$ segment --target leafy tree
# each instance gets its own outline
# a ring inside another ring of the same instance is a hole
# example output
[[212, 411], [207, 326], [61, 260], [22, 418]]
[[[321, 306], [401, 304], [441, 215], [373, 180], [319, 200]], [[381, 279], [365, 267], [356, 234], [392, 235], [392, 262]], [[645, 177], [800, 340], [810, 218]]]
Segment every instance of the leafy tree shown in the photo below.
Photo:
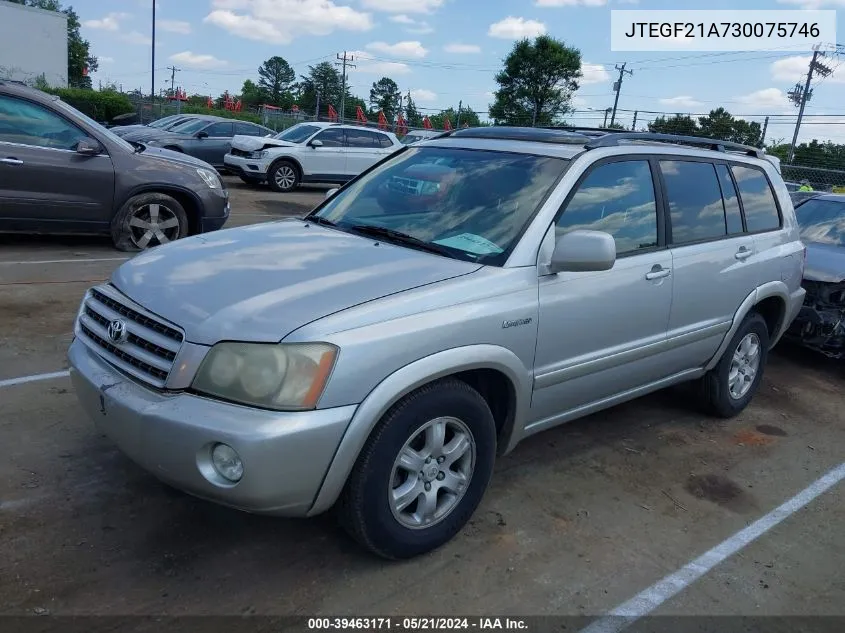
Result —
[[435, 115], [429, 117], [433, 127], [436, 129], [443, 129], [444, 125], [445, 119], [448, 118], [453, 129], [464, 126], [465, 123], [472, 127], [477, 127], [482, 126], [478, 114], [468, 108], [462, 108], [460, 115], [460, 125], [458, 121], [458, 115], [457, 110], [451, 107]]
[[388, 121], [393, 121], [394, 117], [398, 110], [400, 95], [400, 91], [395, 81], [385, 76], [373, 84], [370, 93], [369, 101], [375, 115], [379, 110], [383, 111]]
[[495, 101], [490, 107], [490, 116], [497, 124], [520, 125], [535, 123], [539, 125], [553, 124], [571, 110], [570, 104], [572, 93], [580, 87], [577, 81], [581, 76], [581, 52], [547, 35], [540, 35], [533, 42], [527, 38], [517, 42], [511, 52], [504, 61], [504, 68], [495, 76], [500, 88], [495, 93]]
[[712, 138], [755, 146], [759, 145], [762, 134], [762, 130], [760, 124], [756, 122], [750, 122], [740, 119], [735, 119], [725, 108], [720, 107], [711, 111], [708, 116], [699, 118], [700, 135]]
[[90, 77], [83, 74], [86, 67], [89, 75], [98, 69], [98, 59], [90, 53], [90, 43], [82, 37], [80, 32], [81, 24], [78, 16], [71, 6], [63, 10], [59, 0], [9, 0], [14, 3], [46, 10], [64, 13], [67, 17], [68, 55], [68, 85], [72, 88], [92, 88], [92, 82]]
[[652, 122], [648, 124], [649, 131], [655, 133], [660, 133], [695, 136], [699, 135], [699, 131], [697, 122], [687, 115], [677, 114], [669, 118], [661, 115]]
[[311, 113], [315, 111], [318, 91], [320, 96], [320, 104], [321, 116], [325, 116], [329, 104], [333, 105], [339, 114], [342, 91], [342, 79], [340, 74], [330, 62], [323, 62], [315, 66], [309, 66], [309, 74], [301, 76], [301, 83], [297, 86], [298, 94], [297, 102], [301, 110]]
[[272, 105], [282, 106], [291, 101], [289, 91], [291, 84], [296, 80], [296, 73], [285, 59], [279, 56], [273, 56], [262, 64], [258, 70], [259, 79], [258, 86], [265, 91]]
[[423, 117], [419, 111], [418, 111], [409, 91], [406, 97], [405, 108], [405, 116], [408, 126], [412, 128], [418, 128], [422, 127], [422, 123]]
[[249, 79], [244, 81], [241, 91], [241, 98], [243, 107], [252, 107], [260, 105], [269, 100], [269, 98], [266, 90]]
[[614, 122], [607, 125], [607, 129], [625, 130], [626, 128], [621, 124], [617, 122]]

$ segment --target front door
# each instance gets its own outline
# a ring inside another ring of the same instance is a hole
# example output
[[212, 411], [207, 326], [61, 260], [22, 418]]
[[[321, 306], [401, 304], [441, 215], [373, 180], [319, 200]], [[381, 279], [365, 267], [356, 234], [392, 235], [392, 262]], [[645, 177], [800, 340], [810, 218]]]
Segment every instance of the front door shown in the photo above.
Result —
[[223, 158], [231, 149], [231, 143], [234, 133], [234, 122], [215, 122], [196, 134], [208, 134], [200, 138], [196, 136], [185, 143], [186, 152], [216, 167], [223, 167]]
[[309, 145], [304, 152], [304, 167], [307, 175], [311, 180], [319, 182], [322, 177], [327, 182], [336, 182], [348, 179], [347, 164], [347, 145], [346, 136], [347, 130], [337, 127], [330, 127], [317, 134], [312, 140], [319, 140], [323, 144], [318, 147]]
[[588, 172], [561, 211], [555, 223], [556, 236], [575, 229], [601, 230], [614, 235], [617, 248], [617, 260], [611, 271], [568, 273], [544, 276], [539, 279], [539, 319], [531, 422], [551, 421], [563, 413], [664, 378], [659, 359], [662, 344], [665, 340], [672, 299], [672, 255], [662, 244], [652, 167], [647, 159], [626, 159], [600, 163]]
[[10, 96], [0, 96], [0, 221], [6, 229], [58, 231], [67, 230], [99, 230], [110, 221], [113, 209], [114, 187], [114, 167], [107, 153], [96, 156], [85, 156], [74, 151], [77, 143], [88, 135], [63, 116], [37, 103]]

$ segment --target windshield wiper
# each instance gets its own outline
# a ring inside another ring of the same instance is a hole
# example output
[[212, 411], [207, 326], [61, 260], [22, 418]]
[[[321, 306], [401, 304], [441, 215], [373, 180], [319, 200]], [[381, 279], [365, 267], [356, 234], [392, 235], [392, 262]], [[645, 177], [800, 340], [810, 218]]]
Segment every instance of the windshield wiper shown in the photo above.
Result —
[[304, 221], [309, 222], [320, 225], [332, 227], [337, 226], [336, 223], [326, 218], [316, 215], [307, 215], [301, 219]]
[[443, 256], [452, 257], [452, 253], [447, 249], [437, 245], [420, 239], [400, 231], [381, 226], [364, 224], [356, 224], [342, 227], [360, 234], [372, 237], [384, 238], [391, 242], [408, 246]]

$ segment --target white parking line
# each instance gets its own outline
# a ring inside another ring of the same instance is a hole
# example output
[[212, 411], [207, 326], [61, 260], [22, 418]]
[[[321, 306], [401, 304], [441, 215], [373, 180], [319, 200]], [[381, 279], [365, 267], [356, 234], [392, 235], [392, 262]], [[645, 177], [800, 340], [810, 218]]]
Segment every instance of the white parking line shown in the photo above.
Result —
[[41, 374], [21, 377], [2, 380], [0, 380], [0, 388], [20, 385], [28, 383], [65, 377], [69, 376], [69, 371], [65, 369], [65, 371]]
[[83, 262], [86, 263], [92, 262], [125, 261], [131, 258], [128, 257], [112, 257], [108, 258], [84, 258], [64, 259], [50, 260], [28, 261], [0, 261], [0, 265], [22, 265], [27, 264], [34, 265], [52, 264], [75, 263]]
[[842, 463], [785, 503], [675, 572], [667, 576], [583, 629], [580, 633], [619, 633], [653, 611], [701, 578], [715, 567], [757, 539], [840, 482], [845, 478], [845, 463]]

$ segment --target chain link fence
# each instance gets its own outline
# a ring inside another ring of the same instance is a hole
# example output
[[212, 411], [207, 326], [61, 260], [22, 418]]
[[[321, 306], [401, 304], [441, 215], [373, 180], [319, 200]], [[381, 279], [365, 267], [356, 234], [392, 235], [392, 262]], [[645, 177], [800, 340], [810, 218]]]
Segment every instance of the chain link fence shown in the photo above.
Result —
[[820, 191], [836, 193], [845, 193], [845, 171], [818, 167], [813, 167], [795, 164], [781, 164], [781, 170], [784, 180], [795, 183], [801, 183], [806, 180], [815, 191]]

